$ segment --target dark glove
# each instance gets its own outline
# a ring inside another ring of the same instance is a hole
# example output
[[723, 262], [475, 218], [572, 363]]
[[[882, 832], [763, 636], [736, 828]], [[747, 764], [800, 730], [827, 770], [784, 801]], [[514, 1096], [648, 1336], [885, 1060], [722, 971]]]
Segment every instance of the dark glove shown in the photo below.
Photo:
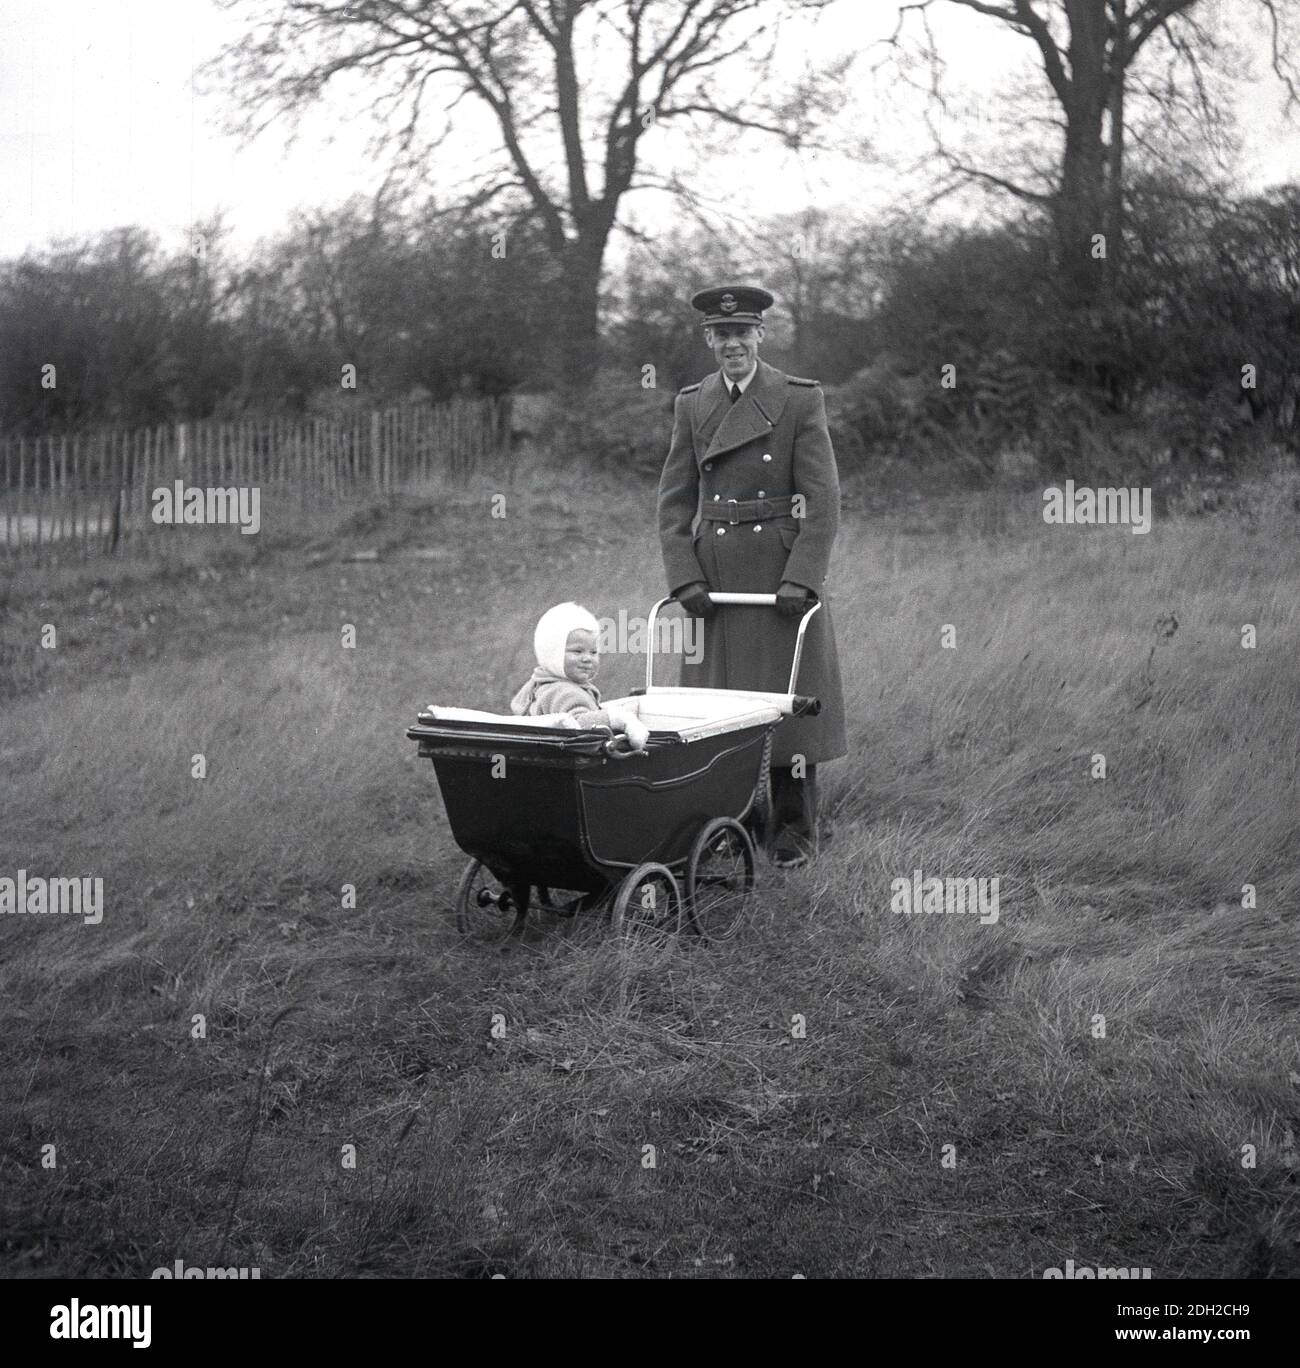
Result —
[[801, 616], [811, 604], [813, 596], [805, 587], [784, 580], [780, 585], [776, 595], [776, 607], [778, 612], [784, 616], [791, 617]]
[[716, 611], [716, 605], [710, 600], [708, 586], [702, 582], [693, 582], [677, 590], [674, 596], [685, 611], [693, 617], [711, 617]]

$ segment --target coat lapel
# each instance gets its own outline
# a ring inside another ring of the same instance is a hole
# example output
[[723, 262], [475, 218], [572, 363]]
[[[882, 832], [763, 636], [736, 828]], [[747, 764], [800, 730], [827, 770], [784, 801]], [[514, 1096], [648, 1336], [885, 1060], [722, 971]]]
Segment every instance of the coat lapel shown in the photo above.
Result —
[[721, 382], [720, 374], [716, 371], [702, 382], [697, 402], [697, 411], [703, 415], [697, 427], [695, 448], [699, 459], [704, 459], [700, 454], [706, 450], [730, 406], [730, 402]]
[[708, 408], [708, 422], [716, 422], [716, 427], [710, 428], [702, 425], [701, 436], [706, 444], [703, 459], [711, 459], [770, 433], [778, 422], [786, 402], [787, 380], [783, 373], [760, 361], [756, 375], [739, 400], [732, 405], [723, 385], [720, 374], [716, 373], [710, 379], [715, 385], [717, 405]]

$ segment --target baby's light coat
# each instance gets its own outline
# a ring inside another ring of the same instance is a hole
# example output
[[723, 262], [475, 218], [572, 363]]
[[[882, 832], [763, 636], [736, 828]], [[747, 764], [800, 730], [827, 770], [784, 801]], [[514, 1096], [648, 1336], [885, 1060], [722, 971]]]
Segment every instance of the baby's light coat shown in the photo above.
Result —
[[511, 701], [511, 712], [519, 716], [565, 713], [574, 717], [580, 727], [614, 726], [608, 713], [600, 708], [600, 693], [595, 685], [583, 686], [563, 676], [559, 676], [538, 664], [528, 680]]

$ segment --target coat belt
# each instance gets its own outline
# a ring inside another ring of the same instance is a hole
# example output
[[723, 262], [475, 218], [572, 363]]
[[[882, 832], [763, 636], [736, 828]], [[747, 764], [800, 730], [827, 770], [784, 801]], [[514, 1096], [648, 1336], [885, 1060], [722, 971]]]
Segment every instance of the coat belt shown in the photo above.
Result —
[[780, 497], [745, 500], [729, 499], [705, 502], [701, 509], [701, 519], [708, 521], [723, 522], [733, 525], [792, 515], [794, 495]]

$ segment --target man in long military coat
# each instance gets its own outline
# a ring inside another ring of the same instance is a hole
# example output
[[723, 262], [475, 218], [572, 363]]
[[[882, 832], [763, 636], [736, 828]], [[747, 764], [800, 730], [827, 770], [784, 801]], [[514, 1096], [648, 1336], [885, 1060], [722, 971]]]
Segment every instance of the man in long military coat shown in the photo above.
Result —
[[[769, 851], [780, 866], [802, 864], [816, 848], [816, 765], [846, 754], [842, 693], [835, 640], [824, 588], [839, 516], [839, 481], [819, 383], [789, 376], [758, 360], [763, 311], [774, 302], [768, 291], [746, 286], [725, 286], [696, 293], [691, 304], [704, 314], [704, 335], [720, 370], [677, 394], [671, 443], [659, 485], [658, 524], [669, 589], [689, 614], [705, 618], [702, 660], [682, 665], [682, 686], [786, 691], [799, 619], [815, 598], [824, 604], [808, 626], [796, 692], [821, 699], [820, 716], [782, 721], [774, 736]], [[776, 593], [777, 608], [713, 605], [708, 591]]]

